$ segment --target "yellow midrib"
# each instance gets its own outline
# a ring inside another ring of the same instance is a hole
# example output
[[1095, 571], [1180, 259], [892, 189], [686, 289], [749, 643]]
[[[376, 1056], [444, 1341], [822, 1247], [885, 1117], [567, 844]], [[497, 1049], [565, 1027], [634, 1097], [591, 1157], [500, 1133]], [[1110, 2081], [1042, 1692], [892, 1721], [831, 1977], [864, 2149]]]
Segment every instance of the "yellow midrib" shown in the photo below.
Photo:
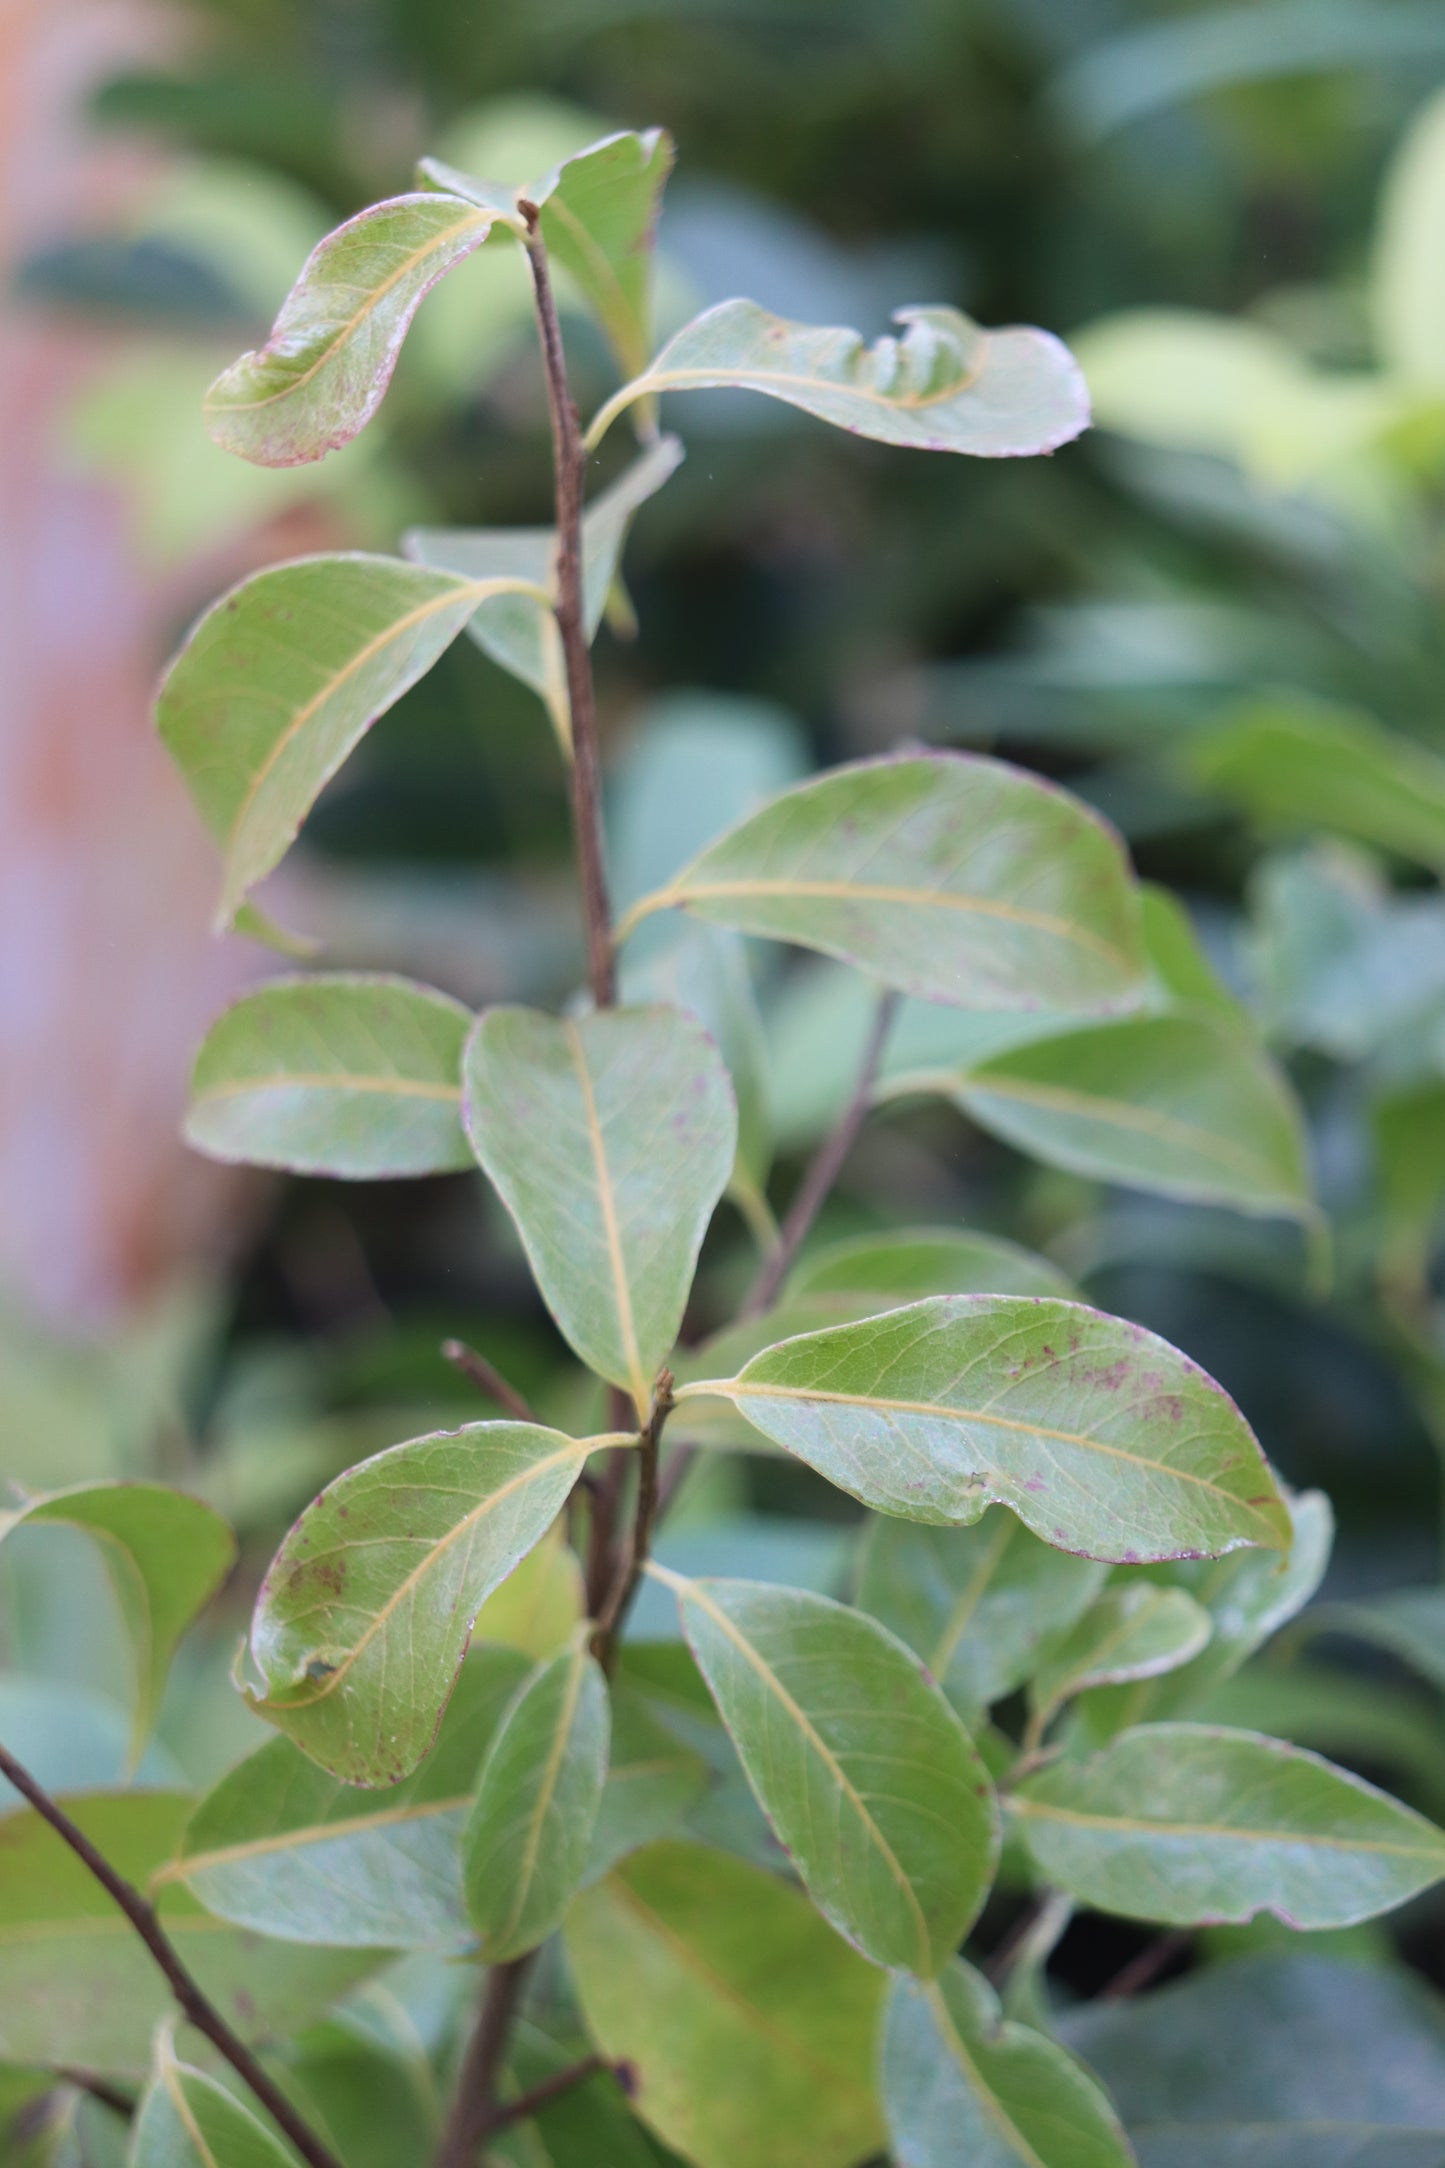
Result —
[[1000, 1523], [993, 1535], [984, 1558], [952, 1608], [929, 1662], [929, 1668], [939, 1679], [944, 1676], [961, 1639], [993, 1579], [1002, 1555], [1010, 1543], [1016, 1523], [1000, 1515]]
[[216, 2157], [205, 2140], [185, 2097], [174, 2057], [170, 2052], [163, 2052], [159, 2058], [159, 2072], [167, 2094], [178, 2117], [196, 2149], [204, 2168], [220, 2168]]
[[402, 1077], [370, 1076], [341, 1072], [314, 1072], [291, 1071], [233, 1079], [198, 1088], [193, 1104], [199, 1105], [209, 1100], [244, 1096], [252, 1092], [289, 1087], [344, 1090], [395, 1096], [410, 1096], [454, 1103], [460, 1103], [460, 1087]]
[[585, 1652], [579, 1650], [573, 1654], [567, 1687], [528, 1824], [521, 1865], [515, 1879], [512, 1905], [496, 1940], [503, 1944], [515, 1931], [524, 1911], [536, 1870], [544, 1822], [553, 1798], [568, 1745], [587, 1660]]
[[1343, 1838], [1316, 1832], [1247, 1828], [1199, 1823], [1157, 1822], [1057, 1806], [1016, 1792], [1006, 1801], [1011, 1810], [1024, 1816], [1063, 1823], [1073, 1826], [1161, 1838], [1215, 1838], [1258, 1844], [1289, 1845], [1374, 1854], [1382, 1856], [1437, 1861], [1445, 1873], [1445, 1840], [1433, 1846], [1351, 1836]]
[[731, 371], [723, 363], [713, 367], [667, 368], [648, 373], [628, 389], [637, 392], [676, 388], [691, 383], [704, 388], [725, 379], [726, 385], [744, 389], [763, 382], [857, 400], [891, 412], [921, 412], [949, 403], [976, 386], [985, 368], [990, 335], [981, 332], [977, 365], [944, 389], [931, 393], [892, 395], [851, 382], [795, 371], [770, 370], [744, 362]]
[[620, 1341], [630, 1389], [640, 1414], [646, 1411], [649, 1387], [642, 1370], [615, 1196], [593, 1087], [579, 1030], [569, 1018], [562, 1021], [579, 1087], [596, 1178], [597, 1192], [614, 1291]]
[[938, 2027], [948, 2050], [967, 2080], [971, 2099], [981, 2108], [1025, 2168], [1049, 2168], [1002, 2106], [993, 2089], [982, 2076], [965, 2047], [940, 1985], [936, 1981], [928, 1983], [924, 1991], [933, 2009]]
[[165, 1865], [151, 1880], [152, 1889], [172, 1883], [188, 1884], [194, 1876], [210, 1870], [330, 1841], [338, 1841], [459, 1811], [470, 1803], [466, 1794], [327, 1823], [309, 1824], [261, 1838], [183, 1856]]
[[1261, 1176], [1260, 1160], [1232, 1140], [1175, 1116], [1131, 1102], [980, 1070], [961, 1073], [955, 1086], [963, 1096], [978, 1094], [1017, 1100], [1150, 1135], [1235, 1167], [1257, 1182]]

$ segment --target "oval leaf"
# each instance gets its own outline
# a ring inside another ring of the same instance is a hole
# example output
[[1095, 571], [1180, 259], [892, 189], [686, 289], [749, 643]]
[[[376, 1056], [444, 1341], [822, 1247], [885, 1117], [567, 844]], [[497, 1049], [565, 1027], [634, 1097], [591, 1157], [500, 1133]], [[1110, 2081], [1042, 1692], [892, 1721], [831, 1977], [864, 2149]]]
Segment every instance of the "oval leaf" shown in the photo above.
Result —
[[778, 797], [709, 846], [666, 887], [643, 899], [622, 923], [621, 934], [651, 911], [674, 905], [747, 932], [822, 950], [908, 993], [964, 1007], [1102, 1012], [1133, 1005], [1144, 986], [1137, 897], [1119, 841], [1097, 816], [1060, 790], [983, 756], [934, 754], [864, 762], [831, 771]]
[[469, 1040], [464, 1061], [464, 1120], [474, 1151], [516, 1223], [542, 1295], [565, 1337], [590, 1369], [631, 1393], [641, 1413], [648, 1407], [653, 1377], [677, 1338], [703, 1234], [731, 1173], [736, 1145], [736, 1113], [730, 1081], [713, 1044], [694, 1019], [673, 1008], [614, 1009], [561, 1020], [522, 1008], [496, 1008], [483, 1015]]
[[1211, 1632], [1210, 1614], [1183, 1590], [1135, 1580], [1106, 1589], [1086, 1613], [1046, 1650], [1030, 1685], [1034, 1708], [1044, 1716], [1086, 1689], [1143, 1681], [1178, 1668], [1205, 1647]]
[[421, 192], [385, 201], [360, 213], [320, 241], [283, 304], [266, 346], [242, 356], [215, 381], [204, 402], [207, 427], [216, 444], [255, 463], [275, 467], [314, 461], [351, 440], [375, 413], [387, 388], [403, 341], [421, 301], [438, 280], [485, 242], [498, 214], [453, 196]]
[[1263, 1911], [1304, 1930], [1343, 1927], [1377, 1916], [1445, 1877], [1445, 1835], [1404, 1805], [1309, 1751], [1249, 1732], [1170, 1722], [1127, 1731], [1086, 1762], [1061, 1762], [1024, 1781], [1009, 1800], [1042, 1873], [1082, 1902], [1124, 1916], [1180, 1925], [1246, 1921]]
[[1075, 1291], [1066, 1276], [1047, 1259], [1001, 1237], [931, 1228], [909, 1228], [847, 1238], [810, 1251], [787, 1280], [787, 1298], [838, 1298], [842, 1303], [869, 1296], [896, 1305], [936, 1294], [984, 1292], [1074, 1299]]
[[686, 1581], [670, 1574], [686, 1635], [755, 1793], [819, 1909], [874, 1962], [932, 1978], [955, 1951], [987, 1897], [997, 1860], [1000, 1827], [992, 1785], [958, 1717], [915, 1657], [873, 1620], [817, 1594], [745, 1581]]
[[508, 1709], [489, 1750], [463, 1840], [463, 1871], [467, 1908], [480, 1939], [480, 1955], [487, 1964], [503, 1962], [532, 1950], [558, 1927], [586, 1869], [608, 1765], [610, 1722], [607, 1688], [600, 1667], [583, 1647], [556, 1656], [525, 1681]]
[[791, 323], [746, 300], [727, 300], [705, 311], [673, 337], [646, 370], [602, 408], [587, 434], [594, 446], [618, 413], [635, 400], [663, 392], [715, 388], [752, 390], [786, 402], [852, 433], [905, 447], [997, 458], [1048, 452], [1078, 436], [1090, 422], [1089, 398], [1079, 367], [1063, 344], [1048, 333], [1023, 326], [987, 332], [950, 306], [918, 306], [893, 312], [904, 332], [867, 343], [853, 330]]
[[296, 2168], [297, 2156], [235, 2096], [205, 2074], [177, 2061], [167, 2038], [159, 2043], [153, 2076], [140, 2105], [130, 2142], [127, 2168]]
[[473, 1018], [461, 1003], [399, 977], [347, 974], [274, 981], [237, 1001], [212, 1027], [197, 1058], [185, 1131], [188, 1142], [215, 1158], [314, 1174], [362, 1179], [430, 1174], [470, 1166], [472, 1157], [460, 1121], [462, 1048]]
[[360, 1463], [323, 1490], [290, 1531], [263, 1581], [252, 1623], [249, 1648], [266, 1689], [251, 1704], [325, 1769], [353, 1785], [395, 1784], [415, 1770], [433, 1741], [481, 1604], [543, 1536], [580, 1474], [590, 1445], [533, 1425], [495, 1421], [411, 1440]]
[[1227, 1394], [1186, 1358], [1152, 1333], [1074, 1303], [988, 1295], [928, 1299], [872, 1319], [802, 1335], [753, 1357], [735, 1379], [687, 1385], [678, 1398], [714, 1391], [731, 1400], [751, 1424], [867, 1505], [902, 1518], [944, 1525], [973, 1523], [991, 1500], [1007, 1504], [1045, 1542], [1091, 1557], [1127, 1562], [1222, 1553], [1248, 1543], [1278, 1549], [1289, 1541], [1289, 1517], [1256, 1441]]
[[882, 2094], [897, 2168], [1070, 2168], [1129, 2168], [1134, 2157], [1106, 2094], [1072, 2056], [1038, 2031], [1004, 2019], [992, 1987], [971, 1966], [955, 1959], [936, 1982], [924, 1986], [905, 1979], [895, 1981], [885, 2009], [882, 2051]]

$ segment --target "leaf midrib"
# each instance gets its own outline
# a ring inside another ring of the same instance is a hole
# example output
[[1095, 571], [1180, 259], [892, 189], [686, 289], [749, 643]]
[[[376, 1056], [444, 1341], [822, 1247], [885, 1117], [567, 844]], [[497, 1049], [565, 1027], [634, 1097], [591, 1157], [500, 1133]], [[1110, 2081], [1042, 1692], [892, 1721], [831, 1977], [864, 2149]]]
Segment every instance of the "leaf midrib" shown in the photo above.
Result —
[[646, 1409], [649, 1388], [640, 1361], [630, 1289], [615, 1196], [595, 1094], [579, 1029], [571, 1019], [561, 1020], [579, 1086], [587, 1135], [594, 1165], [597, 1192], [613, 1285], [620, 1341], [631, 1394], [640, 1413]]
[[584, 1651], [576, 1651], [571, 1658], [569, 1678], [527, 1826], [520, 1868], [515, 1878], [513, 1902], [493, 1943], [503, 1945], [515, 1934], [533, 1888], [545, 1819], [556, 1791], [571, 1732], [588, 1660]]
[[982, 1069], [959, 1073], [952, 1086], [964, 1097], [974, 1094], [1012, 1099], [1124, 1129], [1156, 1136], [1161, 1142], [1178, 1144], [1206, 1159], [1233, 1166], [1257, 1183], [1262, 1177], [1273, 1186], [1274, 1174], [1258, 1157], [1228, 1138], [1184, 1119], [1103, 1094], [1092, 1094]]
[[1004, 2107], [993, 2087], [986, 2080], [968, 2052], [939, 1983], [929, 1982], [925, 1990], [947, 2050], [964, 2074], [974, 2098], [1026, 2168], [1049, 2168], [1047, 2164], [1035, 2150]]
[[362, 1075], [346, 1072], [287, 1071], [228, 1080], [202, 1086], [194, 1094], [193, 1105], [199, 1106], [210, 1100], [237, 1098], [254, 1092], [292, 1087], [300, 1089], [329, 1089], [413, 1097], [460, 1103], [461, 1087], [400, 1076]]
[[354, 1836], [366, 1836], [383, 1829], [415, 1823], [462, 1810], [469, 1805], [468, 1795], [457, 1795], [325, 1823], [310, 1823], [262, 1837], [181, 1856], [168, 1864], [152, 1877], [150, 1887], [157, 1888], [170, 1883], [189, 1884], [193, 1877], [204, 1872], [331, 1841], [341, 1841]]
[[1295, 1845], [1400, 1858], [1436, 1861], [1445, 1875], [1445, 1839], [1438, 1840], [1433, 1847], [1389, 1840], [1290, 1830], [1244, 1828], [1203, 1823], [1161, 1822], [1059, 1806], [1016, 1791], [1008, 1801], [1009, 1808], [1023, 1816], [1127, 1834], [1175, 1838], [1226, 1839], [1245, 1843]]

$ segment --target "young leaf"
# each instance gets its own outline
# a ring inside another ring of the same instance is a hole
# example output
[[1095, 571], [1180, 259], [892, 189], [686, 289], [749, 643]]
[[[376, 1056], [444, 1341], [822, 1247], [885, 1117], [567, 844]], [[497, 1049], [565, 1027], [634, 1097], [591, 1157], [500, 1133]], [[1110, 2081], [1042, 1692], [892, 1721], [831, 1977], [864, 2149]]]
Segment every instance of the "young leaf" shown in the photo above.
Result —
[[1183, 1590], [1137, 1581], [1119, 1583], [1105, 1590], [1083, 1615], [1046, 1649], [1031, 1682], [1031, 1700], [1040, 1717], [1046, 1717], [1064, 1701], [1090, 1688], [1136, 1682], [1174, 1670], [1200, 1651], [1210, 1638], [1210, 1614]]
[[235, 1559], [235, 1543], [229, 1529], [212, 1508], [182, 1492], [146, 1482], [108, 1481], [84, 1485], [30, 1499], [14, 1510], [0, 1510], [0, 1540], [22, 1525], [64, 1524], [79, 1528], [96, 1538], [132, 1645], [136, 1684], [131, 1754], [137, 1758], [152, 1728], [176, 1646], [192, 1620], [217, 1591]]
[[677, 1338], [703, 1233], [733, 1168], [737, 1120], [730, 1081], [712, 1042], [690, 1016], [666, 1007], [616, 1009], [560, 1020], [527, 1009], [502, 1007], [484, 1013], [468, 1042], [464, 1063], [464, 1120], [474, 1151], [516, 1222], [543, 1297], [566, 1338], [589, 1368], [632, 1394], [640, 1413], [647, 1409], [653, 1377]]
[[687, 1384], [678, 1398], [715, 1391], [733, 1402], [748, 1422], [874, 1510], [939, 1526], [974, 1523], [991, 1500], [1006, 1504], [1044, 1541], [1089, 1557], [1125, 1562], [1222, 1553], [1248, 1543], [1281, 1549], [1290, 1536], [1287, 1511], [1253, 1435], [1224, 1391], [1169, 1344], [1140, 1328], [1075, 1304], [975, 1294], [928, 1299], [872, 1319], [802, 1335], [755, 1356], [734, 1379]]
[[1129, 1730], [1086, 1762], [1059, 1762], [1022, 1782], [1009, 1800], [1043, 1875], [1084, 1903], [1129, 1917], [1180, 1925], [1249, 1920], [1262, 1911], [1304, 1930], [1347, 1926], [1388, 1910], [1445, 1876], [1445, 1835], [1410, 1809], [1311, 1752], [1257, 1734], [1215, 1726], [1169, 1723]]
[[482, 602], [499, 593], [535, 593], [531, 582], [510, 577], [474, 581], [383, 556], [352, 553], [315, 556], [268, 568], [242, 582], [203, 615], [167, 671], [157, 705], [158, 728], [226, 862], [216, 930], [229, 928], [250, 889], [280, 862], [325, 783], [337, 772], [373, 722], [428, 671]]
[[214, 1915], [286, 1940], [341, 1946], [404, 1948], [454, 1944], [466, 1933], [459, 1855], [460, 1835], [483, 1758], [509, 1700], [528, 1670], [521, 1652], [493, 1647], [476, 1649], [462, 1667], [433, 1751], [417, 1773], [379, 1798], [320, 1771], [289, 1739], [276, 1738], [231, 1770], [202, 1801], [188, 1825], [178, 1859], [157, 1878], [160, 1886], [181, 1883]]
[[709, 846], [667, 886], [642, 899], [622, 922], [621, 935], [654, 910], [675, 906], [744, 931], [821, 950], [923, 999], [966, 1007], [1106, 1012], [1134, 1004], [1144, 989], [1137, 898], [1119, 842], [1098, 817], [1061, 791], [987, 757], [943, 753], [862, 761], [785, 792]]
[[234, 2095], [200, 2071], [177, 2061], [170, 2040], [163, 2035], [158, 2044], [153, 2076], [140, 2105], [130, 2142], [127, 2168], [295, 2168], [297, 2156]]
[[1009, 1513], [992, 1507], [971, 1527], [942, 1529], [886, 1518], [875, 1519], [868, 1532], [857, 1601], [918, 1653], [963, 1713], [980, 1711], [1015, 1690], [1031, 1675], [1040, 1646], [1049, 1635], [1068, 1630], [1102, 1587], [1107, 1570], [1103, 1564], [1071, 1556], [1037, 1540]]
[[867, 1297], [893, 1306], [936, 1294], [982, 1292], [1077, 1299], [1072, 1283], [1049, 1260], [1010, 1241], [994, 1236], [923, 1227], [901, 1229], [847, 1238], [809, 1252], [787, 1280], [788, 1300], [836, 1298], [848, 1302]]
[[1073, 2168], [1129, 2168], [1134, 2157], [1106, 2094], [1074, 2057], [1037, 2030], [1004, 2020], [998, 1999], [982, 1975], [957, 1958], [927, 1986], [904, 1978], [895, 1980], [885, 2008], [882, 2047], [882, 2091], [895, 2162], [905, 2168]]
[[745, 300], [728, 300], [705, 311], [669, 340], [649, 366], [601, 409], [587, 433], [593, 447], [627, 404], [662, 392], [715, 388], [752, 390], [786, 402], [854, 434], [901, 446], [992, 458], [1049, 452], [1079, 435], [1090, 422], [1088, 394], [1078, 366], [1060, 340], [1028, 326], [986, 331], [950, 306], [918, 306], [893, 312], [903, 332], [867, 343], [853, 330], [795, 324]]
[[608, 1766], [610, 1719], [606, 1682], [596, 1660], [580, 1645], [553, 1658], [523, 1683], [505, 1715], [489, 1750], [463, 1840], [463, 1872], [467, 1909], [479, 1937], [482, 1961], [498, 1964], [532, 1950], [559, 1926], [586, 1867]]
[[835, 1935], [801, 1894], [758, 1866], [696, 1845], [664, 1841], [637, 1853], [573, 1904], [564, 1929], [569, 1963], [590, 2034], [607, 2058], [629, 2062], [637, 2072], [636, 2112], [660, 2138], [700, 2168], [850, 2168], [884, 2142], [871, 2076], [883, 1977]]
[[997, 1806], [986, 1772], [957, 1716], [917, 1660], [873, 1620], [819, 1595], [746, 1581], [690, 1580], [664, 1576], [676, 1592], [684, 1630], [758, 1799], [822, 1913], [875, 1962], [932, 1978], [955, 1951], [981, 1908], [993, 1878], [1000, 1839]]
[[472, 1015], [449, 997], [404, 979], [382, 975], [340, 974], [273, 981], [240, 999], [212, 1027], [197, 1058], [185, 1131], [188, 1142], [212, 1157], [312, 1174], [366, 1179], [440, 1173], [472, 1164], [460, 1117], [462, 1050]]
[[349, 1783], [383, 1787], [410, 1776], [432, 1744], [480, 1606], [542, 1537], [572, 1489], [592, 1446], [526, 1423], [493, 1421], [417, 1438], [359, 1463], [322, 1491], [288, 1533], [262, 1584], [251, 1627], [250, 1650], [266, 1692], [247, 1696], [254, 1708], [329, 1772]]
[[221, 447], [263, 466], [288, 466], [319, 459], [354, 438], [379, 407], [417, 307], [433, 285], [485, 241], [499, 212], [447, 195], [418, 192], [371, 206], [326, 237], [313, 252], [288, 296], [265, 347], [241, 356], [212, 385], [205, 404], [207, 428]]

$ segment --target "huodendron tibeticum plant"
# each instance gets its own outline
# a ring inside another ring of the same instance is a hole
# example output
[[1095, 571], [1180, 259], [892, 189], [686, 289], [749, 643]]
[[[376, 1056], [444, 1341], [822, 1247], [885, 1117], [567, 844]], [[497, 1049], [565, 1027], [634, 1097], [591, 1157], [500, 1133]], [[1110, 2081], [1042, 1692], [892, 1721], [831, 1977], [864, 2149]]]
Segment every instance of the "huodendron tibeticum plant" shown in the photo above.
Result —
[[[1271, 1914], [1303, 1931], [1366, 1921], [1445, 1877], [1445, 1835], [1389, 1796], [1311, 1753], [1190, 1712], [1312, 1595], [1330, 1547], [1326, 1501], [1283, 1491], [1237, 1407], [1173, 1346], [1080, 1303], [1046, 1260], [952, 1227], [807, 1246], [811, 1220], [874, 1099], [941, 1091], [1027, 1152], [1167, 1194], [1312, 1221], [1300, 1123], [1288, 1090], [1160, 897], [1140, 890], [1114, 833], [1070, 795], [998, 760], [924, 751], [837, 767], [755, 808], [614, 923], [609, 911], [589, 642], [614, 597], [627, 520], [683, 457], [656, 412], [674, 388], [750, 388], [886, 445], [996, 457], [1049, 452], [1086, 427], [1086, 398], [1069, 353], [1041, 330], [983, 331], [950, 307], [909, 307], [876, 343], [726, 301], [652, 351], [650, 246], [671, 148], [657, 133], [611, 136], [520, 192], [426, 163], [418, 189], [349, 220], [306, 263], [268, 342], [218, 379], [206, 412], [220, 444], [267, 466], [321, 459], [370, 420], [427, 289], [480, 246], [521, 248], [531, 265], [555, 449], [555, 533], [423, 531], [399, 555], [315, 555], [250, 577], [203, 616], [164, 679], [159, 728], [224, 856], [218, 924], [266, 930], [249, 899], [365, 731], [464, 631], [540, 695], [570, 772], [590, 986], [560, 1015], [504, 1004], [475, 1017], [439, 991], [395, 978], [317, 973], [270, 982], [220, 1019], [199, 1054], [188, 1135], [216, 1157], [339, 1177], [413, 1176], [479, 1164], [511, 1216], [551, 1316], [598, 1386], [591, 1434], [549, 1429], [498, 1379], [507, 1418], [401, 1442], [341, 1474], [301, 1513], [262, 1580], [238, 1683], [277, 1735], [199, 1800], [149, 1788], [54, 1802], [6, 1752], [0, 1765], [31, 1803], [0, 1825], [0, 2037], [15, 2098], [70, 2069], [115, 2098], [136, 2092], [131, 2168], [370, 2168], [385, 2119], [357, 1983], [424, 1952], [478, 1991], [432, 2106], [435, 2161], [834, 2168], [890, 2156], [902, 2168], [1111, 2168], [1133, 2156], [1102, 2085], [1052, 2037], [1041, 1967], [1076, 1907], [1177, 1928]], [[820, 950], [875, 982], [879, 1016], [852, 1100], [776, 1232], [737, 1141], [750, 1080], [723, 1062], [746, 971], [695, 971], [703, 1018], [655, 991], [662, 912], [677, 955], [738, 959], [743, 935]], [[695, 1452], [792, 1454], [869, 1511], [851, 1602], [750, 1580], [687, 1579], [650, 1558], [655, 1531]], [[230, 1538], [208, 1507], [159, 1487], [111, 1484], [30, 1500], [16, 1519], [70, 1521], [103, 1538], [139, 1649], [138, 1741], [179, 1635], [227, 1569]], [[699, 1248], [720, 1200], [747, 1184], [763, 1257], [739, 1319], [708, 1347], [677, 1345]], [[552, 278], [597, 319], [625, 380], [583, 433], [569, 394]], [[472, 1628], [494, 1592], [530, 1573], [576, 1618], [540, 1663]], [[997, 1877], [1024, 1902], [1021, 1928], [984, 1977], [969, 1939]], [[675, 1644], [628, 1643], [628, 1606], [649, 1574], [676, 1604]], [[391, 2083], [430, 2084], [418, 2039]], [[47, 1987], [59, 1937], [74, 1968], [64, 1997]], [[639, 447], [614, 463], [613, 423], [628, 415]]]

